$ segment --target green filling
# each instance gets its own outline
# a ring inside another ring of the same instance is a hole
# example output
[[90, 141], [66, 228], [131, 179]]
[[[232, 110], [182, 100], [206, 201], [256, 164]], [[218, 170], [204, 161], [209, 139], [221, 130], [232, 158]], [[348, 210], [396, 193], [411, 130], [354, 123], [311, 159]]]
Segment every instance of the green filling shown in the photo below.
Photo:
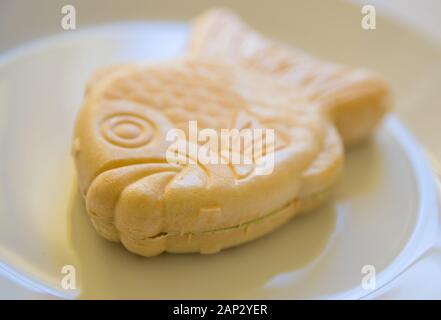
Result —
[[[316, 200], [326, 196], [328, 190], [323, 190], [325, 191], [320, 191], [310, 195], [304, 198], [296, 198], [292, 200], [280, 208], [273, 211], [268, 214], [241, 224], [233, 226], [216, 229], [212, 230], [204, 231], [197, 233], [198, 234], [203, 234], [219, 232], [237, 229], [242, 228], [246, 229], [249, 226], [267, 219], [277, 214], [281, 211], [285, 209], [292, 204], [298, 201], [303, 201], [308, 202], [312, 200]], [[191, 232], [180, 234], [183, 235], [192, 235], [196, 233]], [[179, 235], [179, 233], [167, 233], [170, 235]]]

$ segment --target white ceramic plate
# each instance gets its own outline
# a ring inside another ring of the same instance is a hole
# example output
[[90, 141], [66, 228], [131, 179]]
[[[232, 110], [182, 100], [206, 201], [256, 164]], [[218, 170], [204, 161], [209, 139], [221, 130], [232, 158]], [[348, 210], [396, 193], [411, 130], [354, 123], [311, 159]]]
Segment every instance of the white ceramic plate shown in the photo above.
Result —
[[[4, 56], [0, 63], [0, 270], [7, 279], [27, 291], [37, 292], [39, 297], [86, 298], [271, 298], [358, 298], [375, 296], [379, 291], [362, 289], [363, 265], [375, 266], [378, 290], [383, 288], [435, 246], [439, 230], [439, 207], [434, 177], [416, 143], [393, 115], [388, 118], [371, 142], [350, 151], [344, 173], [333, 201], [317, 212], [296, 219], [276, 232], [254, 242], [213, 255], [164, 255], [150, 259], [140, 258], [125, 251], [122, 247], [99, 238], [86, 217], [82, 200], [77, 192], [72, 161], [69, 154], [71, 133], [75, 115], [81, 103], [85, 81], [92, 71], [100, 66], [115, 62], [142, 59], [165, 59], [179, 54], [185, 43], [187, 29], [185, 25], [166, 23], [131, 23], [80, 31], [42, 41]], [[62, 285], [62, 267], [69, 264], [76, 268], [77, 290], [63, 290]], [[14, 296], [5, 283], [0, 289], [2, 297]], [[24, 291], [16, 291], [15, 296], [22, 296]]]

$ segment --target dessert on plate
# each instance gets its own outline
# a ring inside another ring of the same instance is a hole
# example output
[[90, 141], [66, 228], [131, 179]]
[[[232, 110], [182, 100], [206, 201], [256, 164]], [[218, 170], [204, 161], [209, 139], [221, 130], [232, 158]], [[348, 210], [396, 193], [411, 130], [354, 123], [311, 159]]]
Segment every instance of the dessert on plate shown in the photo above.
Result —
[[[164, 252], [185, 253], [190, 252], [213, 253], [263, 236], [290, 220], [294, 216], [317, 207], [327, 199], [341, 171], [344, 157], [343, 143], [354, 143], [370, 134], [386, 110], [387, 90], [382, 81], [366, 71], [341, 67], [319, 61], [304, 54], [300, 55], [273, 44], [245, 26], [236, 16], [228, 11], [218, 10], [208, 13], [197, 19], [190, 37], [189, 52], [181, 58], [156, 64], [138, 63], [110, 66], [97, 71], [89, 80], [84, 101], [77, 118], [73, 141], [73, 150], [81, 193], [85, 199], [88, 214], [97, 232], [106, 239], [122, 243], [130, 251], [143, 256], [153, 256]], [[194, 141], [191, 125], [195, 123], [205, 139]], [[207, 138], [223, 136], [225, 132], [233, 133], [226, 144]], [[241, 133], [252, 133], [247, 140]], [[233, 39], [238, 34], [242, 40]], [[219, 28], [225, 22], [227, 27]]]

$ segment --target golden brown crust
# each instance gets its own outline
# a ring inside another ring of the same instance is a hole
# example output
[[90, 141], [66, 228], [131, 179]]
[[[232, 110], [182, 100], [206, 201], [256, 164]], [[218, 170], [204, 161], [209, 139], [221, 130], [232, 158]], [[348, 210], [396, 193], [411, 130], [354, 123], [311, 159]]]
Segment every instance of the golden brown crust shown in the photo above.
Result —
[[[84, 104], [78, 117], [73, 146], [81, 190], [85, 196], [88, 213], [98, 233], [109, 240], [120, 242], [130, 251], [145, 256], [151, 256], [166, 252], [190, 252], [213, 253], [260, 237], [282, 225], [295, 215], [315, 209], [328, 199], [343, 166], [343, 146], [357, 143], [367, 138], [381, 121], [389, 106], [389, 90], [381, 78], [366, 70], [342, 66], [322, 61], [303, 52], [269, 41], [245, 25], [235, 14], [225, 10], [213, 10], [194, 20], [187, 58], [154, 66], [139, 64], [110, 66], [97, 72], [89, 81]], [[277, 141], [275, 170], [270, 176], [254, 176], [249, 169], [240, 166], [171, 164], [164, 158], [168, 145], [164, 137], [171, 128], [182, 128], [185, 132], [189, 120], [197, 120], [201, 128], [270, 128], [276, 131]]]

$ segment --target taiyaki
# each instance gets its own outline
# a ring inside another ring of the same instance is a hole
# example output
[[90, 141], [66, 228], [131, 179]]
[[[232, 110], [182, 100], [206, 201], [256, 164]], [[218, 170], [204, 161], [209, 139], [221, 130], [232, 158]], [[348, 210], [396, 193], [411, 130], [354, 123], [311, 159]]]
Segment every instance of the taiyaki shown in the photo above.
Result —
[[[259, 238], [287, 222], [294, 216], [318, 207], [328, 198], [342, 170], [344, 158], [344, 146], [356, 144], [370, 136], [389, 109], [390, 95], [388, 87], [380, 77], [369, 71], [322, 61], [306, 53], [270, 41], [247, 26], [232, 11], [216, 8], [195, 19], [190, 32], [187, 51], [181, 58], [156, 64], [138, 63], [110, 66], [97, 71], [89, 80], [84, 101], [76, 121], [73, 143], [73, 150], [80, 188], [85, 199], [88, 215], [99, 234], [109, 240], [122, 243], [129, 251], [145, 256], [154, 256], [163, 252], [180, 253], [196, 252], [212, 253]], [[224, 144], [224, 140], [193, 140], [193, 123], [205, 139], [235, 130], [240, 133]], [[260, 132], [241, 145], [241, 132]], [[230, 154], [249, 161], [245, 163], [231, 161]], [[217, 162], [203, 162], [201, 156], [206, 155]], [[177, 150], [172, 147], [183, 143], [185, 148]]]

